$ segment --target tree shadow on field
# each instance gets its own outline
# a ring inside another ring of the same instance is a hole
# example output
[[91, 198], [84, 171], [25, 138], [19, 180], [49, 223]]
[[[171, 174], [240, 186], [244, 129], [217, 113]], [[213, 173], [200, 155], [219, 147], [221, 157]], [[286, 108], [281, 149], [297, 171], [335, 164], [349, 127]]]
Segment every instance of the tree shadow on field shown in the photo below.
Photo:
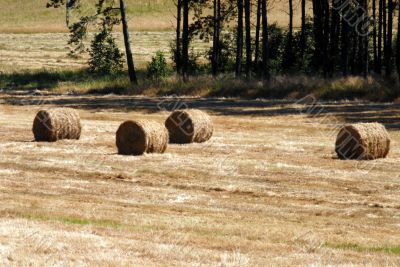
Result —
[[346, 123], [359, 123], [378, 122], [384, 124], [389, 129], [400, 129], [400, 103], [386, 103], [358, 102], [354, 101], [352, 102], [332, 103], [326, 102], [313, 105], [307, 105], [303, 108], [301, 113], [311, 118], [314, 118], [319, 121], [327, 123], [330, 123], [329, 117], [334, 117], [336, 121], [342, 121]]
[[[83, 88], [87, 87], [92, 88], [102, 88], [89, 90], [93, 93], [101, 92], [103, 94], [111, 93], [122, 94], [127, 92], [125, 82], [127, 79], [127, 74], [124, 72], [113, 74], [104, 75], [100, 73], [95, 73], [91, 72], [87, 69], [81, 69], [79, 70], [53, 70], [28, 71], [8, 73], [0, 73], [0, 91], [14, 94], [18, 92], [28, 94], [33, 91], [40, 91], [45, 90], [50, 92], [61, 87]], [[137, 75], [142, 77], [143, 73], [140, 70]]]
[[225, 99], [221, 98], [165, 97], [121, 96], [112, 94], [99, 96], [94, 95], [10, 95], [2, 96], [3, 101], [8, 104], [15, 105], [50, 105], [76, 108], [90, 110], [104, 110], [124, 112], [135, 111], [140, 111], [146, 113], [154, 113], [162, 111], [171, 111], [177, 109], [193, 108], [205, 110], [215, 115], [257, 117], [267, 117], [291, 115], [305, 116], [320, 123], [335, 123], [344, 122], [348, 123], [365, 122], [379, 122], [385, 124], [388, 129], [400, 129], [400, 103], [393, 103], [349, 102], [334, 102], [300, 103], [295, 100], [265, 100]]
[[[64, 71], [57, 70], [53, 71], [44, 70], [15, 73], [0, 73], [0, 88], [4, 94], [0, 96], [0, 100], [6, 104], [30, 106], [50, 105], [59, 106], [68, 106], [80, 109], [95, 110], [140, 111], [147, 113], [153, 113], [161, 111], [169, 111], [177, 109], [194, 108], [202, 109], [217, 115], [253, 117], [251, 116], [265, 117], [297, 115], [305, 116], [316, 122], [327, 123], [350, 122], [380, 122], [392, 129], [400, 129], [400, 103], [389, 104], [360, 101], [319, 101], [311, 96], [300, 100], [292, 99], [282, 99], [296, 92], [297, 98], [308, 94], [310, 88], [300, 87], [309, 81], [309, 78], [300, 83], [295, 80], [284, 87], [280, 86], [269, 88], [242, 81], [237, 81], [232, 77], [216, 81], [214, 85], [220, 89], [211, 90], [214, 83], [208, 83], [208, 76], [204, 77], [187, 84], [172, 79], [172, 83], [160, 84], [152, 82], [146, 82], [144, 70], [138, 70], [138, 76], [142, 82], [142, 86], [131, 88], [126, 72], [113, 75], [105, 75], [95, 74], [83, 69], [82, 70]], [[62, 88], [64, 92], [74, 87], [90, 89], [88, 94], [72, 94], [66, 95], [52, 94], [53, 89]], [[196, 94], [196, 88], [208, 88], [203, 95], [216, 97], [199, 98], [191, 97], [161, 97], [165, 95], [177, 94], [182, 95]], [[219, 97], [228, 95], [244, 97], [246, 90], [250, 91], [256, 88], [257, 93], [250, 97], [267, 97], [262, 99], [226, 98]], [[356, 97], [360, 91], [355, 90], [333, 90], [332, 92], [344, 92], [344, 95], [334, 95], [333, 99], [351, 96]], [[132, 96], [133, 93], [155, 94], [159, 97]], [[286, 77], [279, 84], [287, 83]], [[51, 92], [45, 94], [42, 88]], [[280, 98], [280, 100], [270, 99], [274, 97]], [[369, 90], [360, 90], [364, 93]]]
[[8, 92], [16, 90], [31, 90], [52, 89], [57, 87], [60, 83], [69, 81], [74, 80], [85, 79], [85, 75], [79, 74], [75, 72], [70, 72], [66, 71], [62, 72], [36, 71], [31, 72], [5, 73], [0, 76], [0, 86], [4, 91]]

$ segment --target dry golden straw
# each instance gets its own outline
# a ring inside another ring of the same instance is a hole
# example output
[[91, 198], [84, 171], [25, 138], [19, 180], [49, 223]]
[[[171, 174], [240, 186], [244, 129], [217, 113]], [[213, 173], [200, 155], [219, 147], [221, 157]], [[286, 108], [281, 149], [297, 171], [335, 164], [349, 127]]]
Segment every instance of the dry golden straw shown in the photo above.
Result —
[[118, 153], [124, 155], [141, 155], [145, 153], [164, 153], [167, 148], [169, 138], [168, 133], [164, 125], [154, 121], [144, 120], [140, 120], [138, 121], [127, 121], [121, 124], [116, 134], [116, 144], [118, 149]]
[[379, 158], [384, 158], [388, 155], [390, 148], [390, 143], [391, 141], [388, 133], [383, 125], [378, 123], [361, 123], [355, 124], [345, 125], [339, 132], [337, 137], [335, 149], [337, 154], [340, 159], [372, 160]]
[[211, 119], [208, 114], [200, 110], [192, 109], [186, 110], [179, 110], [172, 113], [168, 118], [165, 123], [167, 129], [168, 129], [170, 137], [170, 142], [173, 143], [183, 144], [188, 143], [194, 143], [192, 142], [200, 143], [208, 141], [212, 137], [213, 133], [213, 123]]
[[34, 119], [33, 126], [32, 130], [36, 141], [41, 141], [54, 142], [58, 140], [65, 139], [79, 139], [81, 134], [82, 126], [81, 126], [79, 113], [75, 110], [67, 108], [54, 108], [56, 109], [43, 110], [39, 111]]

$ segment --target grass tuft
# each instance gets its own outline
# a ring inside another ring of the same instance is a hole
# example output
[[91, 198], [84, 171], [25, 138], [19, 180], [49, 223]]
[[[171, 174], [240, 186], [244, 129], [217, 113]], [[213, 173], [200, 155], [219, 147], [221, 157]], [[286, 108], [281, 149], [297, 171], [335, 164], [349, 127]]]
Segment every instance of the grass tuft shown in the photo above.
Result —
[[389, 254], [400, 255], [400, 246], [388, 246], [370, 247], [366, 247], [358, 244], [352, 243], [338, 243], [340, 244], [334, 243], [325, 243], [324, 247], [342, 250], [350, 250], [358, 252], [379, 253], [385, 253]]

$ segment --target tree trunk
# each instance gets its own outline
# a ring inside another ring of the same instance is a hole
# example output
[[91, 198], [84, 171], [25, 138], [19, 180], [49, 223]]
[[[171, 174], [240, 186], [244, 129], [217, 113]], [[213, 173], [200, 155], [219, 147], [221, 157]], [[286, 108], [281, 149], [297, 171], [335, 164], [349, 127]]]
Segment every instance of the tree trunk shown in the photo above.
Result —
[[214, 30], [213, 35], [213, 41], [212, 62], [212, 73], [214, 77], [218, 75], [219, 57], [220, 50], [219, 48], [220, 38], [221, 10], [221, 5], [220, 0], [214, 0], [214, 11], [213, 26]]
[[[369, 27], [368, 29], [367, 27], [366, 32], [362, 38], [363, 46], [363, 61], [362, 59], [363, 65], [363, 74], [364, 78], [367, 78], [369, 71]], [[365, 14], [362, 14], [367, 18], [369, 18], [368, 9], [369, 11], [368, 4], [368, 0], [362, 0], [364, 10]]]
[[216, 50], [217, 48], [217, 58], [216, 56], [217, 67], [219, 67], [220, 61], [220, 44], [221, 26], [222, 21], [221, 12], [221, 0], [217, 0], [217, 18], [218, 16], [217, 25], [217, 41], [218, 39]]
[[241, 76], [242, 68], [243, 47], [243, 0], [239, 0], [237, 1], [238, 15], [237, 36], [236, 59], [236, 76], [237, 78]]
[[183, 80], [186, 81], [188, 78], [188, 74], [189, 54], [189, 0], [182, 0], [183, 2], [183, 23], [182, 44], [182, 58], [181, 67]]
[[260, 56], [260, 37], [261, 19], [261, 0], [258, 0], [257, 3], [257, 10], [256, 27], [255, 46], [255, 60], [256, 72], [258, 72], [258, 67]]
[[383, 12], [382, 5], [384, 0], [379, 0], [378, 19], [378, 42], [377, 47], [378, 45], [377, 52], [377, 64], [376, 69], [375, 71], [380, 74], [382, 69], [382, 32], [383, 16]]
[[323, 59], [322, 57], [323, 63], [323, 67], [324, 77], [328, 77], [327, 76], [329, 72], [330, 61], [329, 48], [328, 50], [329, 45], [330, 19], [330, 15], [329, 4], [328, 0], [323, 0], [324, 23], [323, 42]]
[[293, 0], [289, 0], [289, 29], [287, 39], [287, 41], [285, 45], [285, 51], [284, 56], [282, 62], [282, 68], [285, 70], [289, 70], [292, 66], [294, 61], [293, 50]]
[[397, 3], [399, 3], [398, 10], [399, 8], [398, 19], [397, 35], [396, 46], [396, 63], [397, 73], [400, 81], [400, 29], [400, 1]]
[[337, 61], [338, 48], [340, 32], [340, 16], [337, 10], [339, 6], [340, 2], [336, 0], [332, 0], [332, 8], [330, 36], [330, 54], [329, 59], [330, 57], [329, 68], [329, 76], [332, 77], [335, 70], [335, 68]]
[[301, 61], [304, 68], [305, 53], [306, 43], [306, 0], [301, 0], [301, 30], [300, 43]]
[[176, 66], [176, 70], [178, 74], [181, 73], [181, 26], [182, 6], [182, 0], [178, 0], [177, 3], [177, 17], [176, 36], [176, 52], [175, 56]]
[[387, 38], [386, 45], [387, 45], [385, 61], [386, 67], [386, 76], [390, 76], [392, 72], [392, 44], [393, 16], [393, 9], [394, 11], [393, 4], [393, 0], [388, 0], [388, 13], [387, 32]]
[[[378, 55], [377, 50], [377, 33], [375, 25], [374, 24], [373, 31], [373, 53], [374, 69], [376, 72], [377, 68], [377, 64], [378, 58], [377, 60]], [[374, 22], [376, 22], [376, 0], [372, 0], [372, 17]]]
[[318, 0], [313, 0], [313, 8], [314, 30], [313, 28], [314, 34], [315, 45], [314, 54], [314, 67], [318, 70], [320, 70], [323, 60], [324, 41], [323, 18], [323, 14], [322, 1]]
[[386, 65], [387, 47], [387, 9], [386, 0], [382, 0], [382, 13], [383, 11], [382, 18], [382, 27], [383, 49], [383, 63], [386, 69]]
[[342, 42], [341, 40], [342, 46], [341, 50], [342, 64], [342, 73], [345, 78], [348, 74], [349, 58], [348, 50], [349, 52], [349, 28], [348, 23], [344, 20], [346, 19], [342, 18]]
[[267, 82], [270, 78], [269, 65], [269, 57], [268, 36], [268, 27], [267, 6], [267, 0], [262, 0], [262, 35], [263, 39], [262, 48], [263, 46], [262, 52], [262, 56], [263, 60], [262, 64], [263, 80]]
[[124, 0], [120, 0], [120, 8], [122, 24], [123, 29], [124, 41], [127, 59], [128, 71], [130, 79], [131, 84], [137, 85], [138, 84], [137, 79], [131, 48], [129, 33], [127, 20], [126, 15], [126, 8]]
[[219, 31], [218, 26], [218, 21], [219, 19], [217, 13], [217, 4], [218, 6], [217, 0], [213, 0], [213, 39], [212, 58], [211, 62], [212, 66], [212, 74], [214, 77], [217, 76], [218, 70], [217, 56], [218, 54], [217, 48], [219, 40], [216, 38], [218, 38], [218, 34], [217, 32]]
[[250, 0], [245, 0], [245, 19], [246, 39], [246, 70], [245, 68], [246, 75], [246, 79], [251, 79], [251, 73], [252, 59], [251, 40], [251, 5]]

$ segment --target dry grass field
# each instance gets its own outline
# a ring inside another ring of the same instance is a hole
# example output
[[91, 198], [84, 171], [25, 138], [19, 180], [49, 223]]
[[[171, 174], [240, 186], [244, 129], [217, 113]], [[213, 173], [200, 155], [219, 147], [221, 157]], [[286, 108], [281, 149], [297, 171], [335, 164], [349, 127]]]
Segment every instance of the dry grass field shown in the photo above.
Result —
[[[287, 101], [250, 101], [230, 99], [166, 99], [120, 96], [56, 96], [34, 97], [1, 94], [0, 119], [0, 197], [3, 204], [0, 210], [0, 260], [3, 266], [150, 266], [154, 265], [169, 266], [269, 266], [321, 265], [362, 266], [400, 266], [400, 164], [399, 104], [375, 104], [348, 102], [336, 103], [320, 103], [318, 116], [308, 112], [307, 106]], [[160, 109], [173, 107], [177, 102], [208, 111], [215, 123], [215, 134], [211, 141], [204, 144], [170, 145], [166, 154], [145, 155], [140, 157], [120, 156], [116, 154], [115, 133], [120, 123], [125, 120], [145, 117], [162, 122], [169, 113]], [[335, 158], [334, 143], [337, 127], [344, 123], [354, 121], [379, 121], [385, 123], [393, 140], [392, 150], [388, 158], [369, 162], [342, 161]], [[67, 106], [79, 109], [84, 127], [81, 140], [52, 143], [34, 143], [31, 129], [33, 118], [39, 109], [48, 106]]]
[[[54, 9], [46, 7], [47, 0], [0, 0], [0, 32], [5, 33], [51, 33], [68, 32], [65, 22], [65, 8]], [[173, 28], [174, 12], [174, 5], [172, 0], [146, 0], [142, 1], [132, 0], [127, 0], [127, 10], [130, 21], [130, 28], [133, 30], [147, 31], [152, 30], [167, 30]], [[94, 4], [97, 1], [91, 0], [85, 0], [80, 2], [82, 3], [82, 14], [89, 15], [95, 13]], [[73, 14], [72, 19], [79, 18], [80, 14]]]
[[[65, 8], [51, 9], [46, 8], [47, 0], [0, 0], [0, 33], [53, 33], [68, 32], [65, 22]], [[146, 0], [142, 1], [132, 0], [127, 0], [127, 9], [130, 29], [137, 31], [158, 31], [162, 30], [169, 31], [174, 29], [175, 17], [176, 10], [173, 0]], [[277, 0], [269, 1], [269, 20], [271, 23], [275, 22], [282, 26], [288, 25], [289, 21], [287, 12], [286, 12], [288, 5], [287, 1]], [[84, 14], [93, 14], [94, 0], [83, 0], [82, 3]], [[300, 1], [294, 1], [294, 20], [295, 26], [300, 26]], [[311, 3], [307, 11], [311, 13]], [[73, 14], [73, 18], [77, 18], [80, 16]]]
[[[400, 104], [378, 104], [362, 102], [322, 102], [315, 107], [286, 100], [249, 100], [210, 98], [168, 98], [106, 95], [98, 96], [78, 94], [105, 87], [110, 81], [87, 80], [83, 73], [78, 82], [73, 80], [87, 64], [87, 55], [78, 59], [69, 57], [63, 10], [45, 9], [46, 0], [0, 0], [0, 76], [0, 108], [0, 199], [3, 204], [0, 210], [0, 266], [312, 266], [400, 266]], [[162, 123], [169, 114], [168, 110], [180, 105], [206, 110], [216, 124], [213, 138], [204, 144], [170, 145], [166, 153], [138, 157], [117, 155], [115, 132], [124, 120], [139, 118], [153, 119]], [[142, 71], [159, 49], [170, 57], [169, 45], [174, 38], [174, 7], [171, 0], [127, 0], [135, 65]], [[334, 152], [334, 143], [338, 128], [346, 122], [377, 121], [385, 124], [392, 138], [392, 149], [387, 159], [364, 162], [338, 160]], [[32, 123], [37, 111], [52, 106], [77, 108], [82, 118], [83, 132], [80, 141], [62, 141], [55, 143], [33, 143]], [[286, 2], [269, 0], [271, 10], [269, 20], [280, 25], [287, 25]], [[210, 82], [206, 76], [191, 82], [202, 85], [194, 94], [211, 91]], [[144, 86], [142, 93], [149, 95], [172, 95], [169, 87], [162, 90]], [[194, 88], [171, 82], [169, 86], [184, 94]], [[75, 92], [68, 95], [28, 93], [37, 88], [54, 93]], [[366, 83], [351, 77], [345, 83], [354, 83], [355, 92]], [[203, 52], [210, 44], [195, 41], [194, 48]], [[295, 25], [299, 23], [299, 0], [295, 4]], [[113, 80], [113, 85], [128, 86], [127, 80]], [[117, 31], [116, 37], [122, 49], [122, 36]], [[343, 87], [340, 82], [334, 88], [339, 94]], [[316, 80], [314, 87], [323, 88]], [[304, 88], [299, 86], [294, 97]], [[307, 79], [299, 85], [312, 81]]]
[[[68, 55], [69, 49], [67, 43], [69, 37], [67, 33], [37, 33], [35, 34], [0, 34], [0, 70], [5, 72], [25, 70], [50, 69], [56, 70], [65, 69], [77, 69], [87, 67], [88, 55], [86, 54], [80, 58], [73, 58]], [[163, 51], [166, 55], [170, 54], [170, 44], [173, 40], [174, 36], [174, 32], [138, 32], [132, 34], [131, 38], [135, 61], [138, 67], [144, 68], [157, 51]], [[115, 33], [119, 45], [123, 50], [123, 39], [122, 34]], [[200, 43], [195, 43], [200, 49], [208, 44]]]
[[[0, 72], [19, 72], [29, 70], [51, 70], [55, 71], [64, 70], [76, 70], [88, 67], [88, 61], [89, 55], [86, 53], [77, 58], [69, 56], [70, 47], [68, 45], [69, 35], [66, 33], [29, 33], [31, 34], [0, 33]], [[131, 36], [133, 55], [135, 61], [135, 65], [140, 69], [145, 69], [157, 51], [162, 51], [166, 56], [170, 63], [171, 53], [170, 43], [174, 41], [174, 33], [166, 31], [153, 31], [143, 32], [132, 32]], [[211, 43], [197, 40], [193, 42], [193, 51], [204, 55]], [[118, 45], [124, 52], [123, 37], [121, 33], [116, 32], [114, 35]], [[86, 42], [87, 47], [90, 47], [90, 36]]]

